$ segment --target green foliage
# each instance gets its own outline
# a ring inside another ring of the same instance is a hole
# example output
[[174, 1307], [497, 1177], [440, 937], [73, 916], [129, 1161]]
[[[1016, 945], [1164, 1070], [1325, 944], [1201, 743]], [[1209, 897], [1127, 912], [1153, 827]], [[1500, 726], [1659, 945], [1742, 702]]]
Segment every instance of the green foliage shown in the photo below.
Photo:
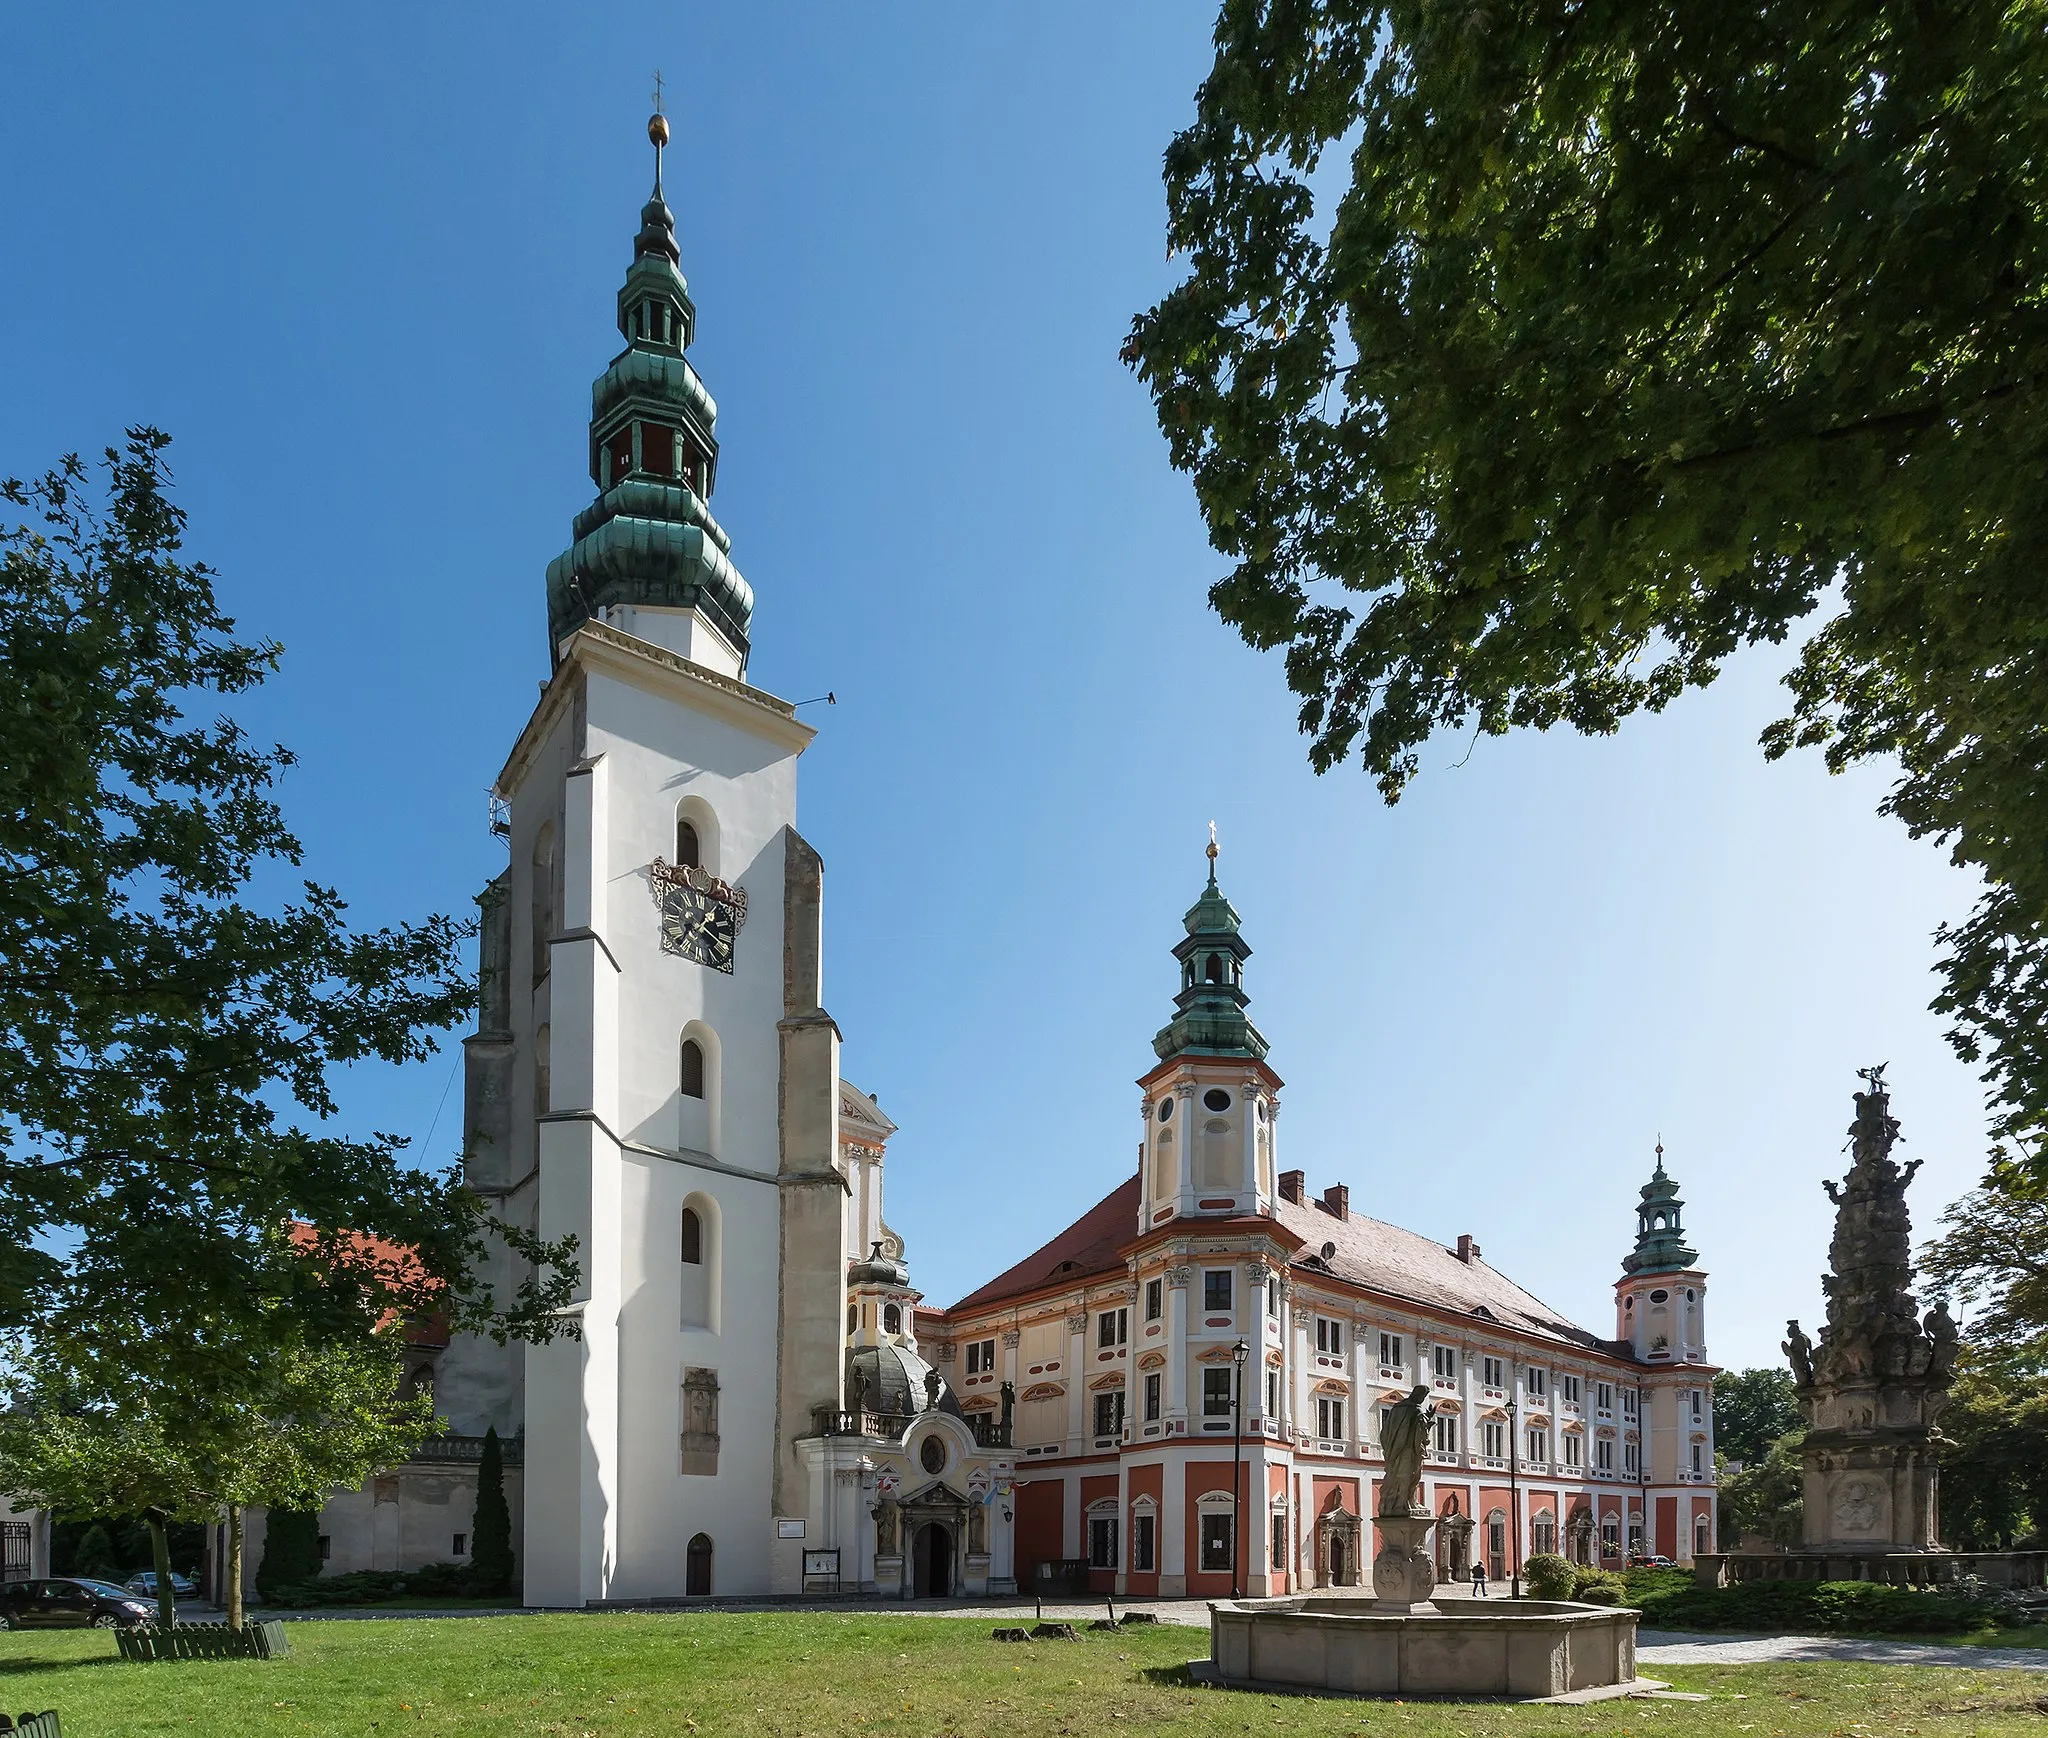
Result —
[[286, 1610], [385, 1603], [410, 1599], [443, 1599], [492, 1596], [474, 1585], [469, 1567], [443, 1561], [405, 1572], [362, 1571], [333, 1576], [310, 1577], [261, 1589], [265, 1601]]
[[1651, 1596], [1689, 1588], [1696, 1584], [1693, 1570], [1680, 1567], [1659, 1567], [1637, 1565], [1622, 1572], [1626, 1603], [1638, 1605]]
[[1995, 1164], [1984, 1185], [1952, 1204], [1942, 1215], [1943, 1234], [1923, 1249], [1919, 1269], [1931, 1283], [1952, 1291], [1977, 1310], [1971, 1322], [1971, 1340], [2015, 1347], [2048, 1338], [2048, 1181], [2011, 1164]]
[[1940, 1517], [1944, 1541], [1962, 1550], [1997, 1550], [2022, 1546], [2039, 1549], [2048, 1530], [2048, 1335], [2028, 1343], [1965, 1343], [1940, 1429], [1947, 1440], [1940, 1461]]
[[472, 1529], [469, 1574], [469, 1590], [481, 1596], [494, 1596], [511, 1590], [515, 1567], [511, 1536], [511, 1518], [504, 1487], [502, 1448], [494, 1426], [487, 1428], [480, 1464]]
[[[1476, 11], [1403, 0], [1224, 0], [1195, 119], [1165, 154], [1169, 251], [1188, 261], [1188, 279], [1135, 321], [1124, 354], [1150, 388], [1173, 463], [1191, 473], [1213, 544], [1233, 564], [1210, 600], [1253, 646], [1280, 649], [1319, 771], [1357, 755], [1389, 802], [1400, 796], [1431, 734], [1564, 725], [1599, 734], [1713, 679], [1728, 656], [1829, 608], [1789, 678], [1793, 711], [1764, 734], [1766, 754], [1819, 745], [1832, 771], [1875, 757], [1903, 770], [1882, 806], [1985, 882], [1968, 921], [1940, 932], [1951, 1043], [1985, 1070], [1997, 1138], [2031, 1148], [2048, 1125], [2048, 856], [2040, 848], [2048, 678], [2048, 297], [2048, 25], [2039, 2], [1768, 0], [1746, 8], [1511, 0]], [[1323, 171], [1332, 148], [1350, 151], [1348, 183]]]
[[1798, 1447], [1805, 1434], [1803, 1428], [1773, 1443], [1762, 1460], [1745, 1464], [1740, 1472], [1722, 1474], [1719, 1486], [1722, 1548], [1735, 1549], [1745, 1537], [1784, 1547], [1797, 1546], [1803, 1539], [1803, 1477]]
[[1753, 1580], [1711, 1590], [1690, 1586], [1651, 1594], [1640, 1601], [1644, 1627], [1689, 1630], [1733, 1629], [1782, 1634], [1846, 1631], [1886, 1634], [1937, 1634], [1972, 1631], [1996, 1622], [2001, 1606], [1966, 1594], [1852, 1581]]
[[320, 1574], [319, 1511], [281, 1507], [267, 1511], [263, 1549], [255, 1574], [256, 1589], [265, 1602], [277, 1603], [281, 1591], [312, 1580]]
[[1576, 1566], [1572, 1597], [1581, 1602], [1599, 1605], [1617, 1606], [1623, 1603], [1627, 1595], [1626, 1583], [1620, 1574], [1590, 1566]]
[[[140, 428], [107, 457], [104, 502], [75, 456], [34, 484], [0, 483], [0, 496], [40, 522], [0, 528], [0, 1104], [0, 1326], [118, 1356], [140, 1297], [166, 1326], [157, 1353], [183, 1383], [208, 1383], [207, 1347], [251, 1331], [284, 1306], [308, 1335], [358, 1339], [365, 1311], [444, 1309], [458, 1324], [545, 1339], [574, 1272], [569, 1250], [500, 1224], [454, 1173], [407, 1165], [399, 1138], [352, 1139], [320, 1130], [335, 1109], [330, 1074], [358, 1060], [417, 1061], [475, 1001], [462, 961], [465, 931], [445, 917], [375, 930], [352, 929], [336, 891], [307, 881], [298, 901], [270, 911], [249, 902], [252, 885], [302, 860], [273, 794], [291, 754], [255, 743], [225, 712], [277, 668], [278, 647], [237, 640], [205, 566], [181, 558], [184, 517], [166, 495], [165, 436]], [[493, 1235], [542, 1265], [544, 1280], [496, 1298], [482, 1276]], [[354, 1233], [383, 1237], [412, 1257], [373, 1259]], [[295, 1221], [323, 1229], [303, 1244], [278, 1234]]]
[[114, 1580], [120, 1580], [122, 1567], [117, 1557], [111, 1537], [103, 1525], [96, 1523], [89, 1526], [78, 1542], [73, 1561], [72, 1573], [85, 1577]]
[[1763, 1460], [1775, 1442], [1802, 1429], [1803, 1421], [1792, 1376], [1786, 1369], [1769, 1366], [1718, 1374], [1712, 1381], [1714, 1432], [1718, 1452], [1731, 1461], [1749, 1463]]
[[1530, 1555], [1523, 1567], [1523, 1584], [1528, 1596], [1539, 1601], [1563, 1601], [1572, 1599], [1577, 1580], [1576, 1567], [1560, 1554], [1546, 1552]]

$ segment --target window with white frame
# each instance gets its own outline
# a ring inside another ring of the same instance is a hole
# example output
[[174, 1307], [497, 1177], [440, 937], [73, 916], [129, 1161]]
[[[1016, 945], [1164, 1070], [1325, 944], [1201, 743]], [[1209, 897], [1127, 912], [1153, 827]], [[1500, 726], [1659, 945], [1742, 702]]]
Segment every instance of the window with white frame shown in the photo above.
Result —
[[1128, 1339], [1128, 1308], [1118, 1308], [1100, 1313], [1098, 1317], [1098, 1349], [1110, 1349], [1124, 1346]]
[[1565, 1403], [1576, 1406], [1581, 1402], [1581, 1378], [1574, 1374], [1562, 1374], [1559, 1379], [1560, 1398]]
[[1583, 1465], [1583, 1441], [1577, 1433], [1567, 1432], [1562, 1434], [1560, 1440], [1564, 1464], [1568, 1468], [1577, 1469]]
[[1100, 1516], [1091, 1515], [1089, 1519], [1089, 1565], [1095, 1569], [1115, 1569], [1117, 1562], [1117, 1549], [1119, 1525], [1114, 1515]]
[[1143, 1391], [1144, 1419], [1147, 1423], [1159, 1422], [1161, 1416], [1162, 1402], [1162, 1375], [1156, 1372], [1145, 1375]]
[[1124, 1394], [1121, 1388], [1097, 1393], [1094, 1397], [1094, 1435], [1100, 1439], [1118, 1435], [1122, 1429], [1124, 1405]]
[[1499, 1357], [1487, 1356], [1482, 1359], [1482, 1383], [1489, 1388], [1499, 1389], [1504, 1386], [1503, 1362]]
[[1532, 1549], [1534, 1554], [1555, 1554], [1557, 1547], [1557, 1531], [1555, 1517], [1551, 1511], [1545, 1510], [1535, 1516], [1532, 1525]]
[[1612, 1413], [1614, 1402], [1614, 1390], [1612, 1384], [1600, 1381], [1595, 1388], [1595, 1402], [1598, 1410]]
[[1155, 1278], [1147, 1281], [1144, 1293], [1144, 1313], [1146, 1322], [1153, 1322], [1161, 1319], [1163, 1312], [1163, 1285], [1160, 1279]]
[[1271, 1565], [1275, 1573], [1285, 1573], [1288, 1566], [1288, 1531], [1285, 1511], [1274, 1511], [1271, 1516]]
[[1432, 1348], [1433, 1371], [1436, 1379], [1448, 1381], [1455, 1380], [1458, 1372], [1458, 1353], [1454, 1347], [1439, 1345]]
[[1613, 1449], [1614, 1445], [1612, 1439], [1603, 1437], [1596, 1440], [1595, 1447], [1595, 1469], [1604, 1473], [1613, 1471], [1614, 1462]]
[[1402, 1335], [1382, 1332], [1380, 1336], [1380, 1362], [1383, 1367], [1392, 1368], [1400, 1368], [1403, 1364], [1404, 1341]]
[[1317, 1409], [1317, 1435], [1324, 1440], [1342, 1439], [1344, 1435], [1344, 1420], [1345, 1404], [1343, 1398], [1329, 1395], [1318, 1395], [1316, 1403]]
[[1620, 1551], [1620, 1524], [1617, 1517], [1610, 1513], [1603, 1517], [1601, 1524], [1602, 1555], [1611, 1556], [1618, 1556]]
[[1210, 1418], [1229, 1418], [1232, 1414], [1232, 1371], [1228, 1368], [1210, 1367], [1203, 1370], [1203, 1416]]
[[1625, 1473], [1633, 1475], [1639, 1471], [1639, 1447], [1637, 1443], [1630, 1441], [1623, 1444], [1623, 1467]]
[[1546, 1462], [1549, 1457], [1549, 1434], [1546, 1428], [1539, 1426], [1531, 1426], [1527, 1433], [1527, 1456], [1533, 1462]]
[[1141, 1512], [1134, 1516], [1131, 1561], [1132, 1572], [1151, 1573], [1155, 1566], [1156, 1517], [1148, 1512]]
[[1266, 1315], [1277, 1320], [1279, 1314], [1280, 1288], [1277, 1280], [1270, 1280], [1265, 1287]]
[[1543, 1369], [1531, 1367], [1525, 1374], [1525, 1390], [1532, 1399], [1545, 1397], [1546, 1391], [1546, 1373]]
[[1704, 1445], [1695, 1441], [1690, 1446], [1691, 1471], [1696, 1475], [1702, 1474], [1704, 1468], [1703, 1463]]
[[1506, 1453], [1505, 1436], [1505, 1426], [1499, 1421], [1487, 1420], [1482, 1424], [1482, 1453], [1489, 1458], [1504, 1458]]
[[1455, 1456], [1460, 1453], [1460, 1419], [1456, 1413], [1439, 1413], [1434, 1420], [1434, 1438], [1435, 1452], [1440, 1456]]
[[1209, 1313], [1227, 1313], [1233, 1309], [1233, 1276], [1229, 1269], [1205, 1270], [1203, 1309]]
[[1688, 1396], [1690, 1416], [1694, 1422], [1701, 1422], [1703, 1415], [1703, 1391], [1698, 1389], [1688, 1390]]
[[1316, 1348], [1319, 1353], [1331, 1355], [1342, 1354], [1343, 1323], [1333, 1319], [1317, 1316], [1315, 1324]]
[[1624, 1388], [1621, 1395], [1623, 1416], [1633, 1420], [1638, 1415], [1638, 1392], [1630, 1388]]
[[1276, 1369], [1269, 1369], [1266, 1375], [1265, 1412], [1268, 1417], [1277, 1417], [1280, 1409], [1280, 1372]]
[[995, 1367], [996, 1342], [992, 1337], [967, 1343], [965, 1350], [965, 1373], [971, 1376], [981, 1374], [992, 1373]]

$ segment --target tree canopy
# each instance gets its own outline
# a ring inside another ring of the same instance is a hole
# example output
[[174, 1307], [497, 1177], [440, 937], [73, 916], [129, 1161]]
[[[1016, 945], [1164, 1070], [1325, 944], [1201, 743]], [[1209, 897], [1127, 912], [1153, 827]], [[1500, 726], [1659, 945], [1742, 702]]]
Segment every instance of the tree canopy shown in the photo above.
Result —
[[1762, 1461], [1777, 1441], [1802, 1429], [1804, 1421], [1797, 1402], [1795, 1385], [1789, 1371], [1773, 1367], [1760, 1367], [1747, 1370], [1724, 1372], [1714, 1377], [1712, 1390], [1716, 1450], [1731, 1460], [1747, 1464]]
[[[336, 890], [307, 880], [298, 900], [270, 909], [250, 898], [252, 879], [302, 860], [275, 793], [292, 754], [254, 742], [224, 709], [278, 667], [279, 647], [237, 639], [205, 566], [181, 558], [184, 516], [167, 496], [166, 436], [140, 428], [105, 456], [104, 500], [75, 455], [34, 484], [6, 481], [0, 494], [34, 521], [0, 528], [0, 1105], [0, 1324], [111, 1354], [128, 1333], [132, 1300], [146, 1296], [161, 1319], [162, 1374], [207, 1386], [206, 1345], [263, 1338], [288, 1304], [298, 1333], [356, 1343], [367, 1316], [440, 1308], [459, 1326], [544, 1338], [574, 1274], [571, 1252], [499, 1222], [454, 1171], [411, 1166], [401, 1137], [348, 1138], [332, 1131], [335, 1071], [364, 1060], [417, 1061], [472, 1007], [474, 990], [462, 963], [466, 927], [442, 916], [373, 929], [353, 928]], [[496, 1296], [482, 1275], [495, 1237], [541, 1263], [542, 1280]]]
[[1770, 0], [1734, 11], [1667, 1], [1224, 0], [1195, 119], [1166, 152], [1169, 249], [1187, 261], [1187, 279], [1135, 322], [1124, 354], [1150, 388], [1174, 464], [1190, 472], [1213, 544], [1230, 562], [1211, 603], [1255, 647], [1280, 649], [1319, 771], [1357, 756], [1388, 802], [1399, 798], [1433, 732], [1561, 725], [1599, 733], [1713, 679], [1729, 655], [1814, 617], [1764, 752], [1819, 746], [1832, 770], [1883, 755], [1902, 768], [1884, 807], [1984, 879], [1977, 907], [1939, 935], [1952, 1044], [1986, 1072], [1997, 1138], [2032, 1150], [2048, 1119], [2048, 434], [2048, 181], [2048, 7], [2040, 0]]

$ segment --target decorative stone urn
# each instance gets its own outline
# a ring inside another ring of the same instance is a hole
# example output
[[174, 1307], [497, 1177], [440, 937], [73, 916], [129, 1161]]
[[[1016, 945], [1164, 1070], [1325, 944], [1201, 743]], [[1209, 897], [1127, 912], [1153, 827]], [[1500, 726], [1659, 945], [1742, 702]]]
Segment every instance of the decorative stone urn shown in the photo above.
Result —
[[1425, 1541], [1437, 1521], [1430, 1515], [1404, 1517], [1381, 1514], [1376, 1520], [1383, 1546], [1373, 1562], [1374, 1610], [1403, 1614], [1429, 1601], [1436, 1585], [1435, 1562]]

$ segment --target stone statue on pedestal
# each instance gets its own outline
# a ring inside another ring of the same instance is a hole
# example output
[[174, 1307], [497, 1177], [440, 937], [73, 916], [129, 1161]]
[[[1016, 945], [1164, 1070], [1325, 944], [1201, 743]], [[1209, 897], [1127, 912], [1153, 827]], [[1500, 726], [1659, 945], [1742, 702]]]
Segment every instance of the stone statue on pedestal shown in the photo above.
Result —
[[1784, 1347], [1810, 1431], [1802, 1448], [1805, 1549], [1862, 1556], [1937, 1549], [1937, 1421], [1946, 1401], [1957, 1349], [1957, 1327], [1941, 1302], [1929, 1311], [1923, 1326], [1912, 1292], [1911, 1221], [1904, 1194], [1919, 1164], [1899, 1165], [1890, 1155], [1900, 1136], [1880, 1066], [1862, 1072], [1868, 1089], [1856, 1095], [1857, 1116], [1849, 1132], [1854, 1161], [1842, 1184], [1824, 1183], [1837, 1212], [1826, 1277], [1827, 1319], [1814, 1346], [1794, 1321]]
[[1435, 1521], [1417, 1500], [1423, 1463], [1430, 1439], [1435, 1409], [1428, 1385], [1418, 1383], [1404, 1399], [1387, 1409], [1381, 1431], [1384, 1471], [1376, 1522], [1382, 1545], [1372, 1564], [1376, 1608], [1405, 1612], [1428, 1599], [1436, 1585], [1435, 1565], [1425, 1540]]

